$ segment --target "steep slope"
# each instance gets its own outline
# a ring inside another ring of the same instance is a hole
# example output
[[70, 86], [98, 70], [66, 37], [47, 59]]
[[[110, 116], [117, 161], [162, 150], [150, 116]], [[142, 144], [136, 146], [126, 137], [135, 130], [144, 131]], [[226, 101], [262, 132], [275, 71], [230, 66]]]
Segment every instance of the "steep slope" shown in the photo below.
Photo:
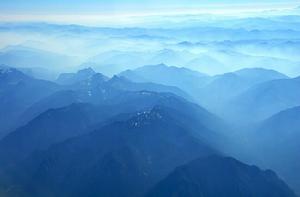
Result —
[[17, 123], [16, 122], [16, 126], [23, 126], [44, 112], [50, 109], [54, 109], [64, 107], [69, 105], [73, 103], [79, 103], [83, 102], [78, 96], [75, 91], [69, 90], [62, 90], [60, 91], [54, 92], [54, 93], [36, 102], [26, 109], [20, 116]]
[[0, 138], [4, 136], [8, 131], [9, 129], [13, 129], [15, 123], [18, 118], [26, 109], [28, 107], [39, 100], [49, 95], [58, 90], [60, 87], [54, 83], [47, 81], [34, 79], [13, 68], [1, 66], [0, 69], [0, 101], [1, 99], [0, 108]]
[[[259, 158], [259, 162], [263, 165], [273, 169], [277, 172], [293, 187], [295, 191], [300, 192], [300, 164], [299, 153], [300, 147], [299, 143], [300, 133], [300, 107], [295, 107], [280, 112], [274, 115], [261, 123], [259, 127], [255, 132], [251, 134], [253, 146], [253, 153]], [[257, 151], [258, 148], [261, 151]]]
[[48, 110], [38, 116], [24, 126], [11, 133], [0, 141], [0, 164], [5, 165], [13, 164], [25, 158], [34, 151], [44, 149], [57, 142], [59, 142], [71, 137], [76, 136], [89, 131], [96, 127], [93, 125], [103, 125], [103, 122], [108, 121], [113, 122], [113, 117], [119, 115], [126, 114], [149, 109], [157, 105], [167, 107], [171, 117], [186, 128], [192, 131], [194, 136], [202, 140], [212, 144], [219, 145], [226, 142], [224, 135], [226, 131], [225, 127], [222, 121], [199, 106], [188, 102], [181, 98], [171, 94], [164, 93], [146, 92], [131, 92], [125, 93], [120, 97], [108, 101], [104, 104], [98, 106], [94, 106], [90, 104], [73, 104], [66, 107]]
[[[182, 125], [170, 117], [168, 110], [158, 106], [149, 111], [144, 111], [125, 121], [118, 121], [110, 124], [87, 135], [81, 136], [64, 142], [55, 146], [44, 152], [34, 155], [30, 158], [19, 169], [16, 174], [16, 184], [22, 196], [43, 196], [47, 195], [56, 196], [64, 195], [65, 196], [95, 196], [99, 195], [110, 196], [142, 196], [148, 189], [178, 166], [198, 157], [204, 157], [218, 152], [205, 142], [199, 140], [191, 135], [190, 131], [185, 129]], [[12, 194], [17, 191], [10, 190]]]
[[193, 197], [201, 196], [206, 197], [238, 197], [242, 196], [249, 197], [253, 196], [258, 197], [264, 197], [268, 196], [277, 197], [296, 197], [292, 190], [281, 180], [277, 177], [275, 173], [269, 170], [263, 171], [256, 167], [244, 164], [232, 158], [216, 156], [211, 156], [209, 157], [195, 160], [185, 165], [178, 167], [169, 175], [152, 189], [146, 197], [186, 196]]
[[109, 113], [107, 108], [97, 108], [91, 105], [85, 104], [72, 104], [71, 106], [55, 109], [48, 110], [37, 117], [24, 126], [17, 129], [9, 134], [0, 141], [0, 159], [1, 157], [0, 165], [2, 170], [9, 165], [14, 165], [25, 158], [33, 152], [39, 150], [44, 150], [53, 144], [89, 131], [89, 126], [93, 123], [99, 122], [107, 117]]

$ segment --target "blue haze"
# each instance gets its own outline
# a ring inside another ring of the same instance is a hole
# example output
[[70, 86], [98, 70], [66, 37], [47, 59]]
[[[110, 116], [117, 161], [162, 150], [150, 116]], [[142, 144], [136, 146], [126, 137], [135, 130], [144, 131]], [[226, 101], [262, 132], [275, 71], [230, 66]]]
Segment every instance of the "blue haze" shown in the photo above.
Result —
[[50, 0], [43, 1], [1, 0], [0, 5], [0, 197], [78, 196], [137, 197], [162, 196], [191, 196], [226, 197], [230, 192], [230, 196], [281, 197], [295, 197], [300, 194], [299, 124], [300, 108], [300, 3], [296, 1], [269, 0], [241, 1], [224, 0], [220, 1], [160, 1], [116, 0], [112, 1]]

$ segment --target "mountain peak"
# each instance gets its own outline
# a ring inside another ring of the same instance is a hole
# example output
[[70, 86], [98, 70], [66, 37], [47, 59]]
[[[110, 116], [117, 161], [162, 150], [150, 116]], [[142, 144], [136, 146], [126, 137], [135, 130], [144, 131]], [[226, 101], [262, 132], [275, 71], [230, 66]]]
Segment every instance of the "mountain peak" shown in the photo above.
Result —
[[108, 81], [113, 82], [121, 82], [128, 81], [128, 79], [127, 78], [122, 76], [115, 75]]
[[0, 65], [0, 74], [4, 74], [13, 72], [13, 71], [17, 69], [14, 69], [5, 65]]
[[104, 75], [100, 73], [96, 73], [90, 77], [94, 80], [107, 81], [108, 79], [109, 78]]
[[157, 64], [156, 66], [161, 67], [169, 67], [169, 66], [163, 63], [159, 63], [161, 64]]
[[4, 65], [0, 65], [0, 78], [5, 80], [6, 81], [10, 83], [13, 82], [17, 82], [24, 79], [29, 79], [30, 77], [26, 75], [22, 72], [15, 68]]
[[78, 73], [75, 74], [75, 78], [77, 78], [77, 80], [84, 80], [90, 78], [92, 78], [96, 73], [91, 67], [87, 67], [89, 68], [82, 69], [76, 72]]
[[161, 64], [149, 65], [148, 65], [135, 69], [137, 70], [145, 68], [157, 68], [164, 69], [169, 67], [169, 66], [163, 63], [159, 63]]
[[262, 68], [258, 68], [254, 67], [256, 68], [245, 68], [235, 71], [234, 73], [239, 75], [242, 76], [247, 76], [251, 75], [255, 76], [262, 75], [267, 75], [268, 77], [270, 76], [278, 78], [287, 78], [289, 77], [275, 70]]
[[103, 81], [106, 81], [108, 78], [100, 73], [96, 73], [91, 67], [87, 67], [89, 68], [82, 69], [78, 71], [75, 73], [61, 73], [57, 80], [58, 83], [67, 85], [74, 84], [80, 82], [84, 82], [88, 80], [92, 80], [93, 81], [97, 79], [97, 82], [100, 78], [102, 82]]
[[90, 67], [82, 69], [78, 71], [77, 70], [77, 74], [82, 75], [89, 75], [90, 76], [95, 74], [96, 72]]

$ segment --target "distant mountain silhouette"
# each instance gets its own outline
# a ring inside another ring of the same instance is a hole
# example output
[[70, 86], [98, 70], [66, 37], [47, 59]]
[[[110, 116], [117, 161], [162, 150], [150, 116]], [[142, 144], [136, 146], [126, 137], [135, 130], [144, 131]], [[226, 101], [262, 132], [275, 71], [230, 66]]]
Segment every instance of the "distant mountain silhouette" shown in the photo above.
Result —
[[286, 109], [300, 105], [300, 92], [298, 91], [300, 86], [300, 77], [296, 78], [286, 79], [281, 79], [269, 81], [259, 84], [255, 85], [239, 95], [234, 98], [227, 104], [226, 109], [231, 113], [229, 116], [232, 120], [237, 117], [242, 121], [257, 121], [262, 120], [269, 117], [274, 114]]
[[184, 68], [170, 67], [163, 64], [158, 65], [146, 66], [131, 70], [124, 71], [118, 75], [123, 76], [131, 80], [139, 82], [148, 81], [168, 85], [176, 86], [190, 94], [196, 102], [214, 112], [218, 113], [223, 110], [223, 105], [226, 105], [227, 101], [240, 94], [244, 91], [257, 84], [277, 79], [287, 79], [289, 78], [285, 75], [276, 71], [260, 68], [254, 68], [242, 69], [234, 72], [213, 76], [208, 76], [201, 73]]
[[202, 55], [197, 55], [197, 57], [188, 62], [185, 66], [188, 68], [206, 73], [211, 74], [222, 73], [228, 71], [228, 68], [221, 62], [217, 59], [209, 56], [209, 54], [200, 54]]
[[110, 79], [108, 83], [110, 84], [110, 86], [121, 90], [130, 91], [140, 91], [145, 90], [155, 92], [169, 92], [182, 97], [189, 100], [192, 100], [191, 96], [182, 90], [174, 86], [170, 86], [164, 85], [148, 82], [144, 82], [136, 83], [131, 81], [125, 77], [119, 77], [115, 75], [114, 77]]
[[122, 96], [123, 93], [127, 91], [143, 91], [168, 92], [173, 93], [189, 100], [193, 100], [188, 94], [176, 87], [168, 86], [152, 83], [136, 83], [129, 80], [123, 77], [119, 77], [115, 76], [110, 79], [100, 73], [95, 73], [91, 68], [87, 68], [79, 71], [76, 73], [66, 74], [62, 74], [57, 81], [64, 86], [61, 87], [62, 90], [54, 93], [51, 95], [38, 101], [28, 108], [21, 116], [19, 122], [19, 126], [26, 123], [41, 113], [51, 108], [57, 108], [69, 105], [73, 103], [83, 102], [87, 103], [100, 104], [107, 102], [115, 97]]
[[[84, 81], [93, 76], [93, 75], [97, 73], [91, 68], [88, 68], [80, 70], [76, 73], [64, 73], [60, 74], [56, 81], [58, 83], [64, 85], [69, 85], [81, 82], [82, 81]], [[107, 77], [103, 76], [104, 79], [108, 79]]]
[[220, 108], [230, 99], [238, 95], [249, 88], [257, 84], [277, 79], [285, 79], [289, 78], [285, 75], [276, 71], [260, 68], [248, 68], [246, 69], [242, 69], [237, 71], [214, 76], [210, 79], [209, 83], [200, 89], [196, 96], [201, 105], [202, 105], [213, 111], [217, 111]]
[[190, 96], [183, 91], [176, 87], [163, 85], [154, 83], [144, 82], [141, 83], [141, 81], [138, 83], [132, 81], [128, 78], [121, 76], [120, 77], [115, 75], [111, 78], [105, 76], [100, 73], [96, 73], [92, 68], [88, 68], [77, 71], [77, 73], [63, 73], [58, 77], [57, 82], [64, 85], [71, 85], [75, 86], [71, 89], [81, 89], [88, 88], [92, 86], [99, 86], [98, 88], [102, 87], [111, 88], [122, 91], [140, 91], [144, 90], [160, 92], [170, 92], [182, 97], [189, 98]]
[[33, 48], [21, 45], [12, 45], [4, 48], [0, 50], [0, 63], [3, 64], [10, 65], [18, 67], [26, 67], [24, 68], [33, 67], [41, 67], [46, 68], [59, 69], [63, 67], [64, 66], [74, 66], [75, 62], [73, 57], [68, 56], [59, 54], [54, 52], [42, 50], [41, 49]]
[[284, 79], [289, 78], [289, 77], [281, 73], [274, 70], [267, 69], [261, 68], [246, 68], [233, 72], [237, 75], [242, 78], [243, 78], [253, 84], [261, 83], [267, 81], [278, 79]]
[[171, 86], [175, 86], [183, 90], [192, 95], [194, 94], [197, 89], [206, 83], [209, 78], [210, 77], [206, 75], [195, 71], [190, 70], [186, 68], [181, 68], [172, 66], [168, 66], [164, 64], [157, 65], [153, 65], [145, 66], [132, 70], [128, 70], [123, 72], [118, 75], [123, 76], [133, 81], [140, 82], [150, 82], [162, 84]]
[[255, 196], [256, 197], [264, 197], [269, 196], [276, 197], [297, 197], [294, 193], [283, 181], [278, 178], [274, 172], [269, 170], [263, 171], [255, 166], [249, 166], [229, 157], [211, 156], [210, 157], [198, 159], [177, 168], [163, 180], [158, 183], [149, 193], [147, 197], [185, 196], [194, 197], [202, 196], [205, 197], [238, 197], [242, 196], [249, 197]]

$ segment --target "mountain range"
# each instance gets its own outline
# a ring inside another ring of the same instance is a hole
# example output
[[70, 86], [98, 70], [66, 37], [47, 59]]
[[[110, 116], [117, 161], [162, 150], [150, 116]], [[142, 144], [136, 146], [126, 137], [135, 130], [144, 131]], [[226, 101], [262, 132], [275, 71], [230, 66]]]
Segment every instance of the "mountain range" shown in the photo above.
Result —
[[[84, 11], [89, 7], [97, 10], [97, 5], [86, 2], [78, 10], [84, 14], [65, 14], [58, 4], [47, 3], [47, 9], [55, 8], [60, 14], [56, 15], [41, 13], [26, 15], [10, 14], [13, 2], [7, 3], [7, 8], [0, 18], [0, 99], [0, 197], [128, 197], [295, 197], [300, 195], [300, 161], [299, 157], [300, 99], [300, 18], [298, 5], [291, 3], [264, 3], [254, 2], [238, 5], [225, 3], [220, 6], [203, 6], [199, 9], [189, 6], [173, 9], [177, 3], [172, 1], [172, 8], [164, 11], [154, 8], [132, 17], [130, 8], [135, 5], [124, 1], [120, 9], [127, 9], [129, 15], [118, 12], [119, 3], [113, 3], [116, 10], [111, 16], [105, 5], [99, 10], [100, 15]], [[29, 1], [16, 5], [20, 10], [29, 8]], [[67, 8], [75, 8], [79, 2], [73, 0]], [[35, 2], [42, 5], [46, 2]]]
[[[297, 192], [299, 187], [296, 156], [297, 144], [297, 120], [292, 117], [297, 116], [298, 108], [293, 108], [273, 116], [261, 123], [247, 136], [253, 145], [245, 157], [240, 157], [235, 149], [243, 149], [235, 142], [237, 138], [232, 127], [225, 120], [210, 112], [210, 105], [204, 102], [206, 99], [216, 103], [218, 99], [224, 100], [224, 104], [232, 102], [238, 103], [235, 99], [249, 91], [268, 84], [280, 84], [271, 87], [268, 92], [264, 91], [264, 95], [280, 90], [276, 87], [284, 85], [283, 91], [298, 87], [297, 78], [290, 78], [276, 71], [256, 68], [240, 70], [222, 75], [210, 76], [184, 68], [170, 67], [162, 64], [142, 67], [135, 70], [128, 70], [110, 78], [89, 68], [83, 69], [75, 73], [63, 73], [53, 82], [33, 78], [14, 68], [1, 66], [0, 80], [0, 94], [7, 102], [1, 102], [2, 115], [14, 112], [13, 116], [3, 116], [13, 124], [0, 140], [0, 194], [6, 197], [18, 196], [22, 197], [57, 196], [147, 196], [222, 196], [230, 194], [232, 196], [261, 196], [296, 197], [290, 186]], [[248, 165], [231, 157], [250, 158], [254, 153], [257, 157], [250, 161], [262, 167], [275, 170], [279, 176], [275, 172]], [[286, 142], [290, 145], [275, 152], [284, 155], [287, 160], [282, 160], [272, 154], [275, 147], [283, 147]], [[291, 103], [291, 98], [297, 98], [296, 93], [285, 94], [281, 96]], [[225, 94], [233, 85], [237, 86], [229, 94]], [[255, 154], [258, 147], [263, 147], [264, 151]], [[211, 94], [208, 90], [215, 92], [222, 96]], [[275, 110], [284, 110], [289, 105]], [[6, 105], [9, 101], [15, 105]], [[237, 110], [236, 104], [231, 110]], [[275, 131], [278, 138], [273, 137]], [[288, 127], [290, 132], [284, 132]], [[202, 107], [201, 102], [207, 104]]]
[[[141, 67], [134, 70], [127, 70], [119, 74], [133, 81], [140, 82], [152, 82], [166, 85], [170, 85], [178, 87], [191, 95], [194, 101], [205, 107], [211, 111], [220, 115], [220, 116], [224, 116], [224, 114], [233, 114], [231, 119], [243, 114], [250, 115], [242, 119], [246, 120], [250, 120], [250, 116], [253, 117], [251, 113], [244, 113], [246, 111], [256, 110], [252, 107], [256, 102], [255, 98], [259, 97], [250, 91], [255, 91], [265, 95], [265, 91], [258, 90], [264, 84], [271, 84], [273, 80], [277, 80], [283, 86], [284, 81], [291, 81], [292, 79], [285, 75], [274, 70], [259, 68], [251, 68], [238, 70], [234, 72], [227, 73], [220, 75], [210, 76], [184, 68], [174, 67], [161, 64], [159, 65], [154, 65]], [[295, 93], [294, 94], [298, 93], [293, 89], [298, 87], [298, 85], [289, 84], [286, 90], [287, 92], [290, 87]], [[243, 104], [252, 97], [253, 102], [252, 106], [250, 103]], [[265, 115], [259, 111], [260, 115], [266, 117], [273, 114], [269, 113]], [[239, 111], [239, 106], [248, 108], [243, 111]], [[262, 103], [265, 108], [273, 102], [269, 102], [268, 104]], [[247, 93], [249, 98], [244, 98]], [[294, 100], [299, 97], [295, 95]], [[290, 98], [285, 99], [292, 102]], [[275, 89], [275, 87], [270, 87], [270, 89]], [[231, 111], [237, 111], [235, 114]], [[159, 73], [167, 73], [163, 75]], [[287, 108], [291, 105], [287, 104]], [[288, 95], [283, 95], [284, 97]], [[272, 110], [274, 110], [271, 105]]]

